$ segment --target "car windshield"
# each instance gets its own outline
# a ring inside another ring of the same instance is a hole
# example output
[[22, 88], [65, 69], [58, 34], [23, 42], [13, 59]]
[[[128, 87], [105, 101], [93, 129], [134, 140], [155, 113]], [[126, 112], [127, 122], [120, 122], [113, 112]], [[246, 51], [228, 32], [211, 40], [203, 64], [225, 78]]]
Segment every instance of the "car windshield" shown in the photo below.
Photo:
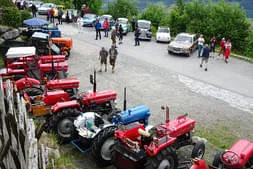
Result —
[[54, 6], [51, 4], [43, 4], [42, 7], [46, 7], [46, 8]]
[[89, 19], [90, 18], [96, 18], [96, 15], [94, 14], [85, 14], [84, 17], [85, 18]]
[[127, 20], [121, 19], [118, 20], [119, 24], [127, 24]]
[[183, 35], [177, 35], [175, 39], [175, 41], [185, 42], [189, 42], [192, 43], [192, 37], [187, 36]]
[[109, 16], [102, 16], [101, 15], [100, 20], [105, 20], [107, 18], [109, 21], [111, 17]]
[[138, 22], [138, 27], [141, 28], [146, 29], [150, 29], [150, 24], [145, 22]]
[[161, 28], [157, 30], [159, 31], [157, 32], [166, 33], [170, 33], [169, 29], [167, 28]]

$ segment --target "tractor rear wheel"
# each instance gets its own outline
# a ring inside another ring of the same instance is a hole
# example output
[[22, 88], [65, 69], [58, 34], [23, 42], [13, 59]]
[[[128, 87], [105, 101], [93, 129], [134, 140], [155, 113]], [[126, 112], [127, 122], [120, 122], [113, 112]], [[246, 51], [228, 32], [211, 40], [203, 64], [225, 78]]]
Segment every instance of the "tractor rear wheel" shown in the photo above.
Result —
[[48, 122], [46, 130], [48, 133], [51, 129], [52, 130], [57, 133], [59, 143], [66, 143], [72, 140], [76, 133], [75, 130], [73, 122], [78, 115], [80, 115], [80, 111], [76, 108], [65, 108], [67, 109], [63, 109], [56, 113], [47, 120]]
[[161, 150], [156, 156], [150, 157], [147, 159], [147, 163], [145, 165], [145, 169], [176, 169], [178, 164], [177, 155], [175, 151], [174, 151], [169, 147]]
[[45, 92], [41, 89], [39, 88], [28, 88], [23, 90], [27, 93], [28, 96], [36, 96], [41, 95]]
[[213, 162], [213, 166], [219, 169], [223, 168], [224, 165], [221, 160], [221, 157], [224, 152], [222, 151], [218, 151], [220, 152], [217, 152], [214, 158]]
[[97, 163], [100, 167], [104, 167], [109, 165], [111, 164], [112, 156], [112, 147], [115, 143], [114, 136], [114, 131], [118, 129], [117, 128], [116, 126], [111, 126], [103, 129], [97, 135], [93, 140], [92, 142], [91, 149], [92, 154]]
[[204, 155], [205, 151], [205, 144], [202, 142], [197, 142], [194, 146], [193, 150], [192, 151], [191, 158], [197, 158], [202, 159]]

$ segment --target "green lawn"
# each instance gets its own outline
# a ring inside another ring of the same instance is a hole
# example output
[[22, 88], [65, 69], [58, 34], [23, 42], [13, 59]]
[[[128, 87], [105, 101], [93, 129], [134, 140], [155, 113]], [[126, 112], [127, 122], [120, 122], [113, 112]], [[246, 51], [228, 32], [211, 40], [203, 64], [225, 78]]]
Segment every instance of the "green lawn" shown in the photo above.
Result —
[[0, 68], [4, 67], [4, 61], [2, 56], [0, 56]]

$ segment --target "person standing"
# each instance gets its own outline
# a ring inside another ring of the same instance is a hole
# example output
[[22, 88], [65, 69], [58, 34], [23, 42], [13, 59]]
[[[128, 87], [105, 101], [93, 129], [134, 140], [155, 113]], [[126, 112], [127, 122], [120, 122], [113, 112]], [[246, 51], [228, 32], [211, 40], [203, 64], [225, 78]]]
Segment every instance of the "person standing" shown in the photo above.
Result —
[[228, 63], [228, 59], [230, 55], [232, 46], [230, 39], [229, 38], [225, 44], [225, 50], [224, 59], [225, 63]]
[[135, 27], [136, 21], [134, 16], [133, 16], [131, 21], [132, 27], [132, 32], [136, 31], [135, 30]]
[[122, 44], [123, 42], [122, 43], [123, 39], [123, 29], [121, 23], [119, 26], [119, 44]]
[[207, 66], [210, 53], [210, 47], [209, 49], [208, 45], [207, 43], [203, 49], [202, 56], [200, 57], [202, 57], [200, 65], [201, 69], [203, 65], [203, 63], [205, 63], [205, 67], [204, 65], [205, 69], [203, 70], [207, 71]]
[[110, 58], [110, 64], [112, 67], [112, 73], [114, 73], [115, 69], [115, 65], [118, 53], [118, 52], [115, 45], [113, 44], [109, 50], [109, 56], [110, 54], [109, 60]]
[[69, 25], [70, 22], [70, 19], [69, 10], [67, 8], [66, 17], [66, 21]]
[[82, 32], [83, 20], [81, 16], [79, 16], [77, 20], [78, 32], [79, 33], [81, 33]]
[[101, 26], [101, 22], [100, 24], [99, 19], [96, 19], [95, 25], [96, 35], [96, 39], [94, 40], [98, 40], [98, 35], [99, 37], [100, 41], [101, 39], [101, 31], [100, 33]]
[[222, 54], [224, 57], [225, 42], [226, 44], [225, 38], [222, 38], [221, 42], [220, 40], [220, 48], [218, 56], [220, 56]]
[[103, 24], [104, 32], [105, 33], [104, 37], [108, 37], [109, 24], [108, 19], [109, 18], [105, 18], [105, 20]]
[[138, 28], [138, 24], [135, 29], [135, 34], [134, 32], [135, 38], [135, 46], [139, 46], [140, 44], [139, 36], [140, 34], [140, 29]]
[[212, 57], [214, 58], [216, 43], [216, 38], [214, 35], [210, 41], [210, 54], [211, 52], [210, 57]]
[[34, 4], [34, 2], [31, 7], [31, 9], [33, 17], [36, 17], [37, 8], [36, 7]]
[[200, 37], [198, 39], [198, 56], [200, 59], [201, 53], [201, 51], [203, 47], [203, 45], [205, 41], [203, 37], [203, 34], [200, 34]]
[[99, 56], [100, 64], [100, 68], [99, 72], [102, 72], [102, 65], [105, 64], [105, 72], [107, 72], [107, 62], [108, 52], [103, 46], [102, 49], [100, 51]]
[[113, 44], [116, 48], [116, 29], [113, 29], [113, 30], [111, 34], [112, 46]]
[[52, 7], [49, 12], [50, 16], [50, 22], [53, 23], [54, 23], [54, 9]]
[[63, 13], [62, 8], [59, 8], [58, 15], [58, 23], [62, 25], [62, 19]]

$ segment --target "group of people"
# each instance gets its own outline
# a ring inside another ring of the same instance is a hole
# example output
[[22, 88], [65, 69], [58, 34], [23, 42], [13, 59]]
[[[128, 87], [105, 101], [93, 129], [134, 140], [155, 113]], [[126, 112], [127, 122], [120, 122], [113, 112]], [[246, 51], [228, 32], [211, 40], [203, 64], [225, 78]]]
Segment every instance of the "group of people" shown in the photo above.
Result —
[[[205, 40], [203, 34], [201, 34], [198, 39], [198, 57], [201, 58], [199, 57], [203, 58], [201, 60], [200, 66], [202, 69], [203, 65], [204, 64], [204, 70], [207, 71], [207, 66], [209, 57], [213, 57], [214, 59], [216, 43], [216, 38], [215, 36], [211, 38], [210, 43], [210, 45], [206, 44], [205, 45]], [[218, 54], [218, 58], [222, 53], [225, 63], [228, 63], [228, 59], [230, 55], [232, 46], [230, 39], [229, 38], [226, 42], [225, 38], [222, 38], [219, 45], [220, 45], [219, 53]]]
[[118, 52], [116, 48], [115, 44], [112, 44], [111, 48], [109, 49], [109, 53], [103, 46], [99, 53], [99, 58], [98, 58], [100, 61], [100, 68], [99, 72], [103, 72], [102, 71], [103, 64], [105, 67], [105, 72], [107, 72], [107, 58], [109, 54], [109, 62], [112, 67], [112, 73], [114, 73], [115, 69], [116, 60], [117, 58]]
[[14, 4], [19, 10], [23, 10], [28, 8], [27, 7], [28, 4], [26, 0], [15, 0]]
[[[52, 23], [54, 23], [54, 18], [57, 18], [58, 20], [58, 24], [62, 24], [62, 21], [63, 11], [61, 7], [56, 10], [56, 11], [52, 8], [48, 11], [47, 18], [47, 20], [51, 22]], [[66, 20], [68, 23], [69, 17], [68, 10], [66, 16]]]

